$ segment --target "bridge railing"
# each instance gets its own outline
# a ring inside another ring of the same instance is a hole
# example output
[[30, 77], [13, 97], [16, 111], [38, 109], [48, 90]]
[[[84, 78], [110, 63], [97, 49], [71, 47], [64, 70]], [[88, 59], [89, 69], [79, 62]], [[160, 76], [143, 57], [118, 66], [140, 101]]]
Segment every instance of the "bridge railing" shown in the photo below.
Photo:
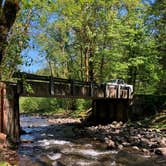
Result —
[[[126, 89], [119, 86], [116, 86], [108, 88], [99, 84], [97, 84], [93, 82], [86, 82], [78, 80], [72, 79], [66, 79], [48, 76], [43, 76], [21, 72], [17, 72], [19, 73], [14, 73], [13, 77], [18, 79], [18, 93], [22, 96], [46, 97], [51, 97], [72, 98], [120, 98], [127, 99], [131, 98], [130, 94], [129, 93], [129, 89]], [[25, 85], [25, 84], [32, 88], [29, 91], [28, 90]]]
[[[59, 78], [48, 76], [41, 76], [33, 74], [30, 74], [22, 72], [17, 72], [19, 73], [14, 73], [13, 77], [18, 79], [18, 87], [20, 95], [25, 96], [34, 96], [39, 97], [37, 96], [46, 97], [56, 96], [59, 97], [72, 97], [83, 98], [100, 97], [104, 97], [104, 92], [101, 88], [100, 89], [98, 84], [90, 82], [84, 82], [79, 80], [71, 79], [67, 79]], [[25, 81], [32, 89], [33, 93], [29, 94], [31, 93], [27, 91], [24, 85]], [[95, 92], [94, 90], [95, 88]]]

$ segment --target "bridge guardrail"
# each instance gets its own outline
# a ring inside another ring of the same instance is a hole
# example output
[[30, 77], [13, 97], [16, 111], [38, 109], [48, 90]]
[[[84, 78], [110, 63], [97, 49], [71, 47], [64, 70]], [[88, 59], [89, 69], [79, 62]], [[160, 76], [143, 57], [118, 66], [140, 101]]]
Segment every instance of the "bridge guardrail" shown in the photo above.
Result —
[[[41, 94], [42, 93], [38, 90], [43, 91], [44, 90], [36, 87], [40, 84], [41, 87], [44, 87], [44, 82], [46, 88], [43, 88], [48, 91], [49, 91], [49, 96], [60, 96], [60, 93], [64, 98], [66, 94], [67, 97], [75, 97], [80, 98], [78, 97], [87, 98], [112, 98], [121, 99], [119, 98], [126, 99], [130, 99], [131, 97], [129, 93], [129, 89], [124, 89], [123, 87], [119, 86], [114, 86], [113, 89], [111, 85], [109, 89], [107, 85], [107, 87], [102, 84], [98, 84], [93, 82], [86, 82], [78, 80], [72, 79], [66, 79], [48, 76], [43, 76], [21, 72], [17, 72], [13, 74], [13, 78], [18, 78], [18, 87], [19, 94], [25, 95], [27, 93], [23, 88], [23, 84], [24, 80], [28, 83], [32, 85], [36, 95], [40, 96]], [[44, 93], [47, 94], [46, 97], [48, 96], [48, 93]]]

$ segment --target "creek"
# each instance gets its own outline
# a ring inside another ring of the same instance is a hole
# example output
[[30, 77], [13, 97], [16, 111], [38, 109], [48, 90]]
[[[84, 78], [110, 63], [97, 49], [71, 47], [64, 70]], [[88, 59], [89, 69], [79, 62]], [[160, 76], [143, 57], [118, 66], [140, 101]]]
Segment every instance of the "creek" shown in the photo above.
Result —
[[107, 145], [94, 137], [85, 134], [85, 130], [79, 121], [68, 118], [55, 119], [42, 116], [28, 116], [22, 115], [20, 119], [21, 129], [26, 132], [21, 134], [21, 142], [19, 146], [18, 152], [19, 156], [19, 165], [22, 166], [109, 166], [138, 165], [142, 166], [150, 165], [154, 166], [159, 165], [165, 165], [166, 160], [161, 157], [151, 156], [142, 154], [136, 151], [131, 148], [123, 150], [108, 149]]

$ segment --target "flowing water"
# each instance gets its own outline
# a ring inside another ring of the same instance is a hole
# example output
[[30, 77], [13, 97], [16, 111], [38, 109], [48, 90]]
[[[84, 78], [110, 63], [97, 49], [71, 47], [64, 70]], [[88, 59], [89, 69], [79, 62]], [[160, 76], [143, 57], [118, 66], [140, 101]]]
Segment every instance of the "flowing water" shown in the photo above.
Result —
[[19, 165], [22, 166], [108, 166], [139, 165], [155, 165], [164, 165], [163, 158], [152, 158], [149, 156], [142, 156], [144, 155], [133, 153], [135, 152], [121, 150], [121, 151], [112, 150], [108, 150], [106, 145], [98, 140], [89, 136], [82, 133], [83, 134], [77, 134], [82, 132], [79, 131], [85, 132], [84, 131], [79, 123], [66, 123], [65, 120], [60, 122], [58, 121], [54, 122], [50, 121], [46, 118], [34, 116], [21, 116], [21, 121], [20, 119], [21, 126], [25, 133], [21, 135], [21, 143], [18, 150], [19, 156]]

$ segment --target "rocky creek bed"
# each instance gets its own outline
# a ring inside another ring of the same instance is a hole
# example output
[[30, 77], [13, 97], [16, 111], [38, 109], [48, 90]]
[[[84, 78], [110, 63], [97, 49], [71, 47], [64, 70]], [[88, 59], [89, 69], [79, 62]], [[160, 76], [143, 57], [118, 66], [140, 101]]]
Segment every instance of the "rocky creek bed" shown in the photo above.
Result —
[[107, 144], [107, 148], [110, 149], [118, 149], [120, 150], [127, 147], [132, 147], [132, 149], [137, 150], [141, 150], [144, 154], [149, 155], [157, 154], [160, 155], [166, 156], [166, 131], [163, 130], [163, 131], [155, 129], [147, 128], [142, 127], [136, 124], [130, 124], [119, 122], [114, 121], [113, 123], [106, 125], [101, 125], [89, 127], [88, 126], [84, 132], [80, 131], [82, 130], [77, 131], [86, 134], [94, 138], [98, 139]]
[[[7, 161], [17, 165], [32, 166], [30, 165], [41, 166], [49, 165], [56, 166], [112, 166], [138, 165], [165, 166], [166, 164], [166, 130], [159, 130], [148, 128], [143, 127], [137, 124], [133, 124], [118, 122], [113, 122], [107, 125], [87, 126], [83, 125], [78, 119], [66, 118], [59, 118], [40, 116], [21, 116], [21, 124], [23, 131], [21, 137], [21, 142], [19, 146], [15, 160], [11, 161]], [[10, 158], [10, 154], [8, 157]]]

